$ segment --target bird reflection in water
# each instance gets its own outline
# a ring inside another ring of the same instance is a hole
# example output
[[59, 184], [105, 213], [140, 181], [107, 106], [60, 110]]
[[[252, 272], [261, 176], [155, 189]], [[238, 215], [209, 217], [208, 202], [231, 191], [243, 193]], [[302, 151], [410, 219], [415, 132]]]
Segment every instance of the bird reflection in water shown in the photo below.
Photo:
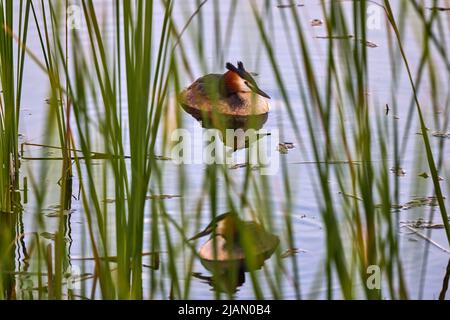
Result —
[[204, 267], [212, 273], [212, 277], [207, 277], [197, 274], [193, 276], [207, 281], [215, 290], [232, 294], [245, 282], [245, 272], [249, 272], [261, 269], [266, 261], [272, 256], [279, 244], [279, 237], [269, 232], [259, 223], [255, 221], [245, 221], [240, 219], [237, 213], [233, 212], [229, 212], [218, 216], [211, 221], [206, 228], [188, 240], [193, 241], [208, 235], [212, 236], [201, 246], [198, 253], [201, 262]]
[[242, 287], [245, 282], [246, 278], [244, 272], [240, 270], [236, 270], [234, 275], [231, 269], [230, 272], [213, 275], [209, 276], [198, 273], [193, 273], [192, 276], [196, 278], [209, 285], [213, 290], [217, 292], [224, 293], [231, 296], [238, 292], [239, 288]]

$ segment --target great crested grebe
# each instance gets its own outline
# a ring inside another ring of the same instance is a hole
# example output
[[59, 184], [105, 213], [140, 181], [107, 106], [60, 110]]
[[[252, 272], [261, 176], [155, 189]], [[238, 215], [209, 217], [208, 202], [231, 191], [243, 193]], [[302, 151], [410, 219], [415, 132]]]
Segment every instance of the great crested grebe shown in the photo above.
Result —
[[251, 74], [246, 71], [242, 62], [238, 62], [237, 67], [230, 63], [226, 63], [227, 72], [224, 74], [208, 74], [198, 79], [186, 89], [180, 93], [180, 102], [182, 106], [209, 113], [216, 112], [220, 114], [231, 116], [238, 116], [261, 115], [269, 112], [269, 105], [267, 99], [271, 98], [259, 88]]
[[217, 216], [204, 230], [192, 237], [189, 241], [194, 240], [212, 234], [210, 239], [200, 248], [199, 253], [202, 263], [207, 269], [212, 271], [216, 269], [225, 270], [235, 267], [241, 270], [249, 271], [259, 269], [263, 265], [265, 260], [269, 259], [276, 249], [279, 243], [279, 237], [266, 231], [262, 225], [253, 221], [242, 221], [235, 212], [229, 212], [224, 214]]

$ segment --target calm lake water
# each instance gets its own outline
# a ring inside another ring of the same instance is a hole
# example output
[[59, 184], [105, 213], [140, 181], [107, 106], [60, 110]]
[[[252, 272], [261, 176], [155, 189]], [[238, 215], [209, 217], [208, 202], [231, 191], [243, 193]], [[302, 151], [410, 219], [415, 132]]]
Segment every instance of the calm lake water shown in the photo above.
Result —
[[[271, 111], [264, 130], [280, 130], [281, 140], [295, 143], [297, 147], [286, 155], [277, 154], [287, 165], [294, 196], [292, 215], [296, 247], [303, 250], [295, 257], [298, 262], [302, 298], [326, 298], [327, 289], [324, 269], [326, 253], [325, 235], [320, 212], [316, 166], [303, 162], [314, 161], [303, 110], [304, 104], [297, 87], [295, 71], [292, 65], [282, 13], [274, 0], [271, 41], [275, 44], [275, 54], [285, 83], [293, 83], [287, 89], [293, 106], [297, 124], [301, 128], [302, 141], [297, 140], [271, 69], [269, 60], [261, 43], [249, 2], [239, 1], [232, 37], [224, 42], [224, 47], [218, 50], [213, 32], [214, 14], [212, 2], [202, 8], [204, 23], [203, 36], [207, 71], [199, 65], [196, 51], [189, 39], [197, 27], [195, 21], [185, 35], [184, 45], [195, 77], [202, 76], [205, 72], [224, 73], [223, 61], [244, 61], [248, 69], [258, 73], [257, 81], [262, 89], [271, 95]], [[415, 134], [419, 130], [417, 116], [408, 122], [407, 117], [412, 91], [405, 71], [401, 71], [396, 96], [392, 96], [393, 85], [384, 18], [380, 30], [370, 30], [367, 38], [379, 46], [368, 50], [371, 106], [370, 113], [372, 121], [395, 121], [401, 134], [410, 126], [409, 138], [402, 154], [402, 166], [407, 175], [400, 178], [400, 203], [406, 203], [416, 197], [433, 196], [431, 179], [421, 179], [416, 175], [429, 171], [422, 147], [422, 137]], [[439, 296], [450, 255], [398, 225], [398, 232], [406, 282], [410, 298], [424, 298], [435, 299]], [[57, 161], [23, 161], [21, 175], [35, 178], [38, 183], [47, 187], [45, 212], [36, 212], [36, 198], [30, 188], [23, 218], [23, 233], [54, 233], [58, 227], [58, 218], [48, 217], [60, 196], [58, 183], [62, 164]], [[50, 94], [46, 75], [29, 59], [25, 69], [23, 108], [20, 130], [22, 142], [43, 144], [47, 129], [46, 120], [48, 106], [44, 101]], [[71, 265], [85, 268], [82, 272], [93, 273], [93, 264], [88, 262], [83, 265], [77, 258], [93, 256], [91, 249], [82, 202], [74, 200], [68, 226], [68, 245]], [[314, 38], [326, 35], [325, 27], [310, 27], [310, 19], [324, 19], [319, 1], [305, 1], [306, 5], [298, 9], [302, 23], [310, 40], [310, 48], [318, 78], [322, 81], [326, 80], [327, 54], [327, 40]], [[193, 222], [198, 198], [204, 191], [202, 185], [205, 165], [185, 165], [188, 192], [181, 198], [168, 199], [165, 203], [167, 211], [175, 218], [179, 217], [181, 201], [193, 215], [187, 219]], [[408, 59], [415, 74], [421, 53], [421, 22], [414, 16], [408, 16], [404, 35], [404, 45]], [[282, 174], [269, 177], [274, 205], [275, 231], [281, 238], [281, 251], [287, 250], [282, 212], [284, 200]], [[429, 83], [425, 79], [419, 93], [429, 128], [433, 131], [450, 129], [436, 125], [444, 120], [432, 110]], [[429, 206], [397, 211], [399, 221], [423, 219], [441, 223], [440, 213]], [[178, 196], [178, 166], [170, 162], [163, 163], [164, 189], [154, 192]], [[175, 1], [174, 16], [181, 29], [194, 10], [196, 1]], [[191, 288], [191, 297], [195, 299], [209, 299], [215, 297], [211, 287], [202, 280], [193, 278]], [[105, 32], [113, 37], [116, 31], [112, 21], [108, 19], [109, 1], [94, 1], [99, 10], [105, 10]], [[443, 229], [420, 230], [443, 247], [449, 250]], [[29, 33], [29, 48], [42, 59], [36, 27], [32, 23]], [[249, 279], [236, 293], [236, 299], [253, 299], [255, 294]], [[441, 59], [437, 59], [435, 69], [442, 73], [440, 86], [448, 86], [449, 75]], [[184, 127], [191, 130], [202, 126], [188, 114], [177, 107], [177, 112], [183, 112]], [[150, 206], [149, 202], [146, 219], [144, 251], [149, 252]], [[287, 298], [296, 298], [292, 282], [285, 280], [283, 295]], [[220, 10], [224, 30], [230, 1], [222, 1]], [[219, 190], [219, 212], [228, 212], [224, 191]], [[18, 272], [23, 268], [23, 246], [19, 245], [16, 252]], [[444, 194], [448, 196], [448, 171], [443, 170], [439, 173], [445, 180], [442, 184]], [[450, 168], [449, 149], [445, 147], [441, 150], [445, 168]], [[398, 106], [397, 114], [384, 115], [385, 103]], [[27, 156], [36, 156], [47, 151], [34, 147], [26, 147]], [[243, 180], [245, 170], [233, 170], [232, 177], [237, 184]], [[209, 221], [208, 204], [204, 204], [202, 223], [204, 227]], [[210, 274], [197, 260], [193, 271], [206, 275]], [[86, 28], [82, 26], [80, 33], [85, 47], [89, 46]], [[103, 162], [98, 161], [98, 184], [102, 184]], [[42, 215], [46, 226], [42, 231], [36, 222], [36, 215]], [[338, 197], [339, 187], [336, 180], [330, 179], [330, 184]], [[437, 96], [438, 103], [444, 108], [448, 95]], [[194, 80], [186, 74], [181, 83], [187, 86]], [[155, 15], [162, 23], [163, 11], [158, 6]], [[433, 138], [432, 143], [437, 155], [440, 139]], [[450, 18], [443, 28], [449, 41]], [[104, 148], [100, 139], [93, 145], [101, 152]], [[263, 292], [270, 297], [270, 290], [263, 280]], [[194, 152], [200, 152], [201, 141], [195, 141]], [[192, 224], [187, 230], [188, 237], [196, 231]], [[179, 267], [185, 269], [185, 262], [180, 254]], [[291, 263], [286, 260], [286, 270], [292, 274]], [[109, 228], [114, 234], [114, 221], [111, 217]], [[161, 254], [161, 265], [165, 264], [168, 256]], [[78, 190], [78, 180], [75, 176], [73, 191]], [[107, 192], [113, 197], [114, 186], [110, 185]], [[52, 150], [46, 156], [59, 156], [57, 151]], [[45, 177], [39, 177], [42, 165], [45, 169]], [[149, 279], [151, 270], [145, 269], [145, 279]], [[380, 154], [373, 153], [374, 161], [380, 160]], [[264, 271], [257, 271], [257, 276], [264, 279]], [[113, 218], [114, 204], [108, 204]], [[352, 3], [342, 5], [350, 11]], [[340, 298], [339, 288], [336, 288], [336, 298]], [[394, 166], [394, 159], [389, 159], [390, 166]], [[85, 284], [88, 289], [92, 284], [87, 280]], [[378, 136], [374, 136], [373, 145], [377, 143]], [[243, 151], [238, 151], [239, 157], [243, 159]], [[23, 244], [31, 240], [25, 236]], [[92, 116], [97, 115], [92, 105]], [[165, 282], [170, 289], [170, 278]], [[393, 143], [392, 137], [388, 137], [388, 143]], [[162, 294], [156, 298], [168, 298]], [[128, 114], [124, 111], [124, 121]], [[432, 1], [424, 1], [431, 5]]]

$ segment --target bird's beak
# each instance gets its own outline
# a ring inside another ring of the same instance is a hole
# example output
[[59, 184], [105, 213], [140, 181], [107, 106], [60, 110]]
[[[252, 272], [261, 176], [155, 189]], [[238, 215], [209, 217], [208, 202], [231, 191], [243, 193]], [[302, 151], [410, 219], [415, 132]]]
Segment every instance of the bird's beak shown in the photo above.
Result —
[[188, 240], [188, 241], [192, 241], [208, 235], [212, 232], [212, 229], [208, 228], [195, 235], [189, 239]]
[[261, 90], [258, 86], [254, 85], [249, 85], [249, 87], [251, 90], [257, 94], [262, 96], [268, 99], [272, 99], [271, 98], [268, 94]]
[[263, 91], [261, 89], [257, 88], [256, 92], [255, 90], [254, 92], [268, 99], [271, 99], [271, 97]]

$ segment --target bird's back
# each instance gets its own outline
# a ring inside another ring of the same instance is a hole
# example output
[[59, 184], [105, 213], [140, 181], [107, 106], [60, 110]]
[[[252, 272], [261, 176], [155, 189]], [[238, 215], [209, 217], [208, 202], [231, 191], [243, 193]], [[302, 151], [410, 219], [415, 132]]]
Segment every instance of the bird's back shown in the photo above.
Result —
[[243, 232], [241, 242], [247, 243], [252, 250], [255, 254], [264, 256], [266, 258], [270, 257], [273, 253], [277, 247], [279, 243], [279, 238], [275, 235], [270, 233], [263, 228], [260, 224], [253, 222], [247, 221], [249, 222], [244, 222], [243, 229], [246, 232]]

